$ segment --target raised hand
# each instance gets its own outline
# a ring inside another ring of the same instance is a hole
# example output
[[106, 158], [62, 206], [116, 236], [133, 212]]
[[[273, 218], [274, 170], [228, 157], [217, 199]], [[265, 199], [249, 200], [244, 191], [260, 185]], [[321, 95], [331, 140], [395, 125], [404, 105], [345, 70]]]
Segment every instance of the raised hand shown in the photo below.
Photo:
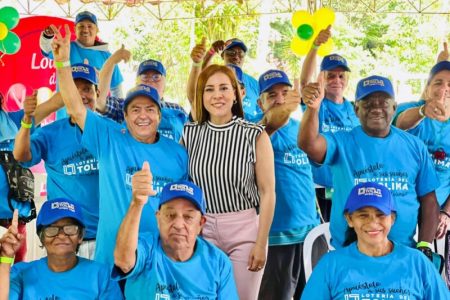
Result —
[[23, 103], [23, 107], [24, 113], [26, 116], [31, 118], [34, 114], [37, 106], [37, 90], [34, 90], [32, 95], [28, 96], [26, 96], [24, 101]]
[[215, 49], [213, 50], [217, 53], [220, 53], [225, 47], [225, 42], [222, 40], [218, 40], [212, 43], [214, 44], [211, 45], [211, 49]]
[[134, 202], [140, 205], [145, 205], [148, 201], [148, 196], [155, 196], [157, 193], [153, 190], [152, 183], [152, 175], [149, 164], [146, 160], [142, 165], [142, 169], [134, 174], [132, 177], [132, 192], [133, 198], [132, 198]]
[[19, 210], [15, 209], [13, 215], [12, 223], [8, 230], [0, 239], [1, 247], [0, 251], [0, 255], [4, 257], [9, 257], [13, 258], [20, 247], [22, 241], [24, 236], [18, 232], [18, 211]]
[[327, 42], [328, 40], [331, 36], [331, 24], [330, 26], [329, 24], [327, 28], [320, 31], [313, 43], [315, 46], [319, 46]]
[[130, 60], [131, 56], [131, 52], [125, 48], [126, 47], [122, 44], [121, 48], [117, 50], [112, 54], [113, 60], [115, 64], [119, 63], [123, 60], [126, 63]]
[[45, 31], [43, 31], [45, 35], [49, 37], [53, 37], [54, 36], [54, 32], [51, 27], [52, 26], [48, 26], [43, 30]]
[[62, 36], [61, 32], [60, 31], [56, 26], [52, 24], [53, 25], [49, 25], [55, 34], [54, 40], [53, 38], [52, 43], [52, 48], [54, 59], [54, 60], [58, 62], [62, 62], [69, 61], [70, 59], [70, 44], [71, 34], [70, 29], [68, 25], [64, 25], [65, 36]]
[[426, 117], [437, 120], [443, 122], [447, 120], [450, 116], [450, 95], [446, 89], [439, 98], [434, 100], [432, 99], [427, 100], [425, 105], [424, 108], [424, 113]]
[[437, 62], [446, 61], [450, 60], [449, 59], [449, 53], [448, 46], [447, 42], [443, 42], [443, 49], [438, 55]]
[[194, 48], [192, 49], [191, 54], [191, 58], [194, 63], [199, 63], [203, 62], [203, 60], [206, 54], [206, 39], [204, 36], [200, 44], [196, 44]]
[[302, 95], [303, 101], [307, 106], [309, 108], [315, 110], [319, 110], [322, 101], [324, 97], [324, 72], [322, 71], [319, 75], [317, 81], [318, 82], [310, 83], [302, 89]]

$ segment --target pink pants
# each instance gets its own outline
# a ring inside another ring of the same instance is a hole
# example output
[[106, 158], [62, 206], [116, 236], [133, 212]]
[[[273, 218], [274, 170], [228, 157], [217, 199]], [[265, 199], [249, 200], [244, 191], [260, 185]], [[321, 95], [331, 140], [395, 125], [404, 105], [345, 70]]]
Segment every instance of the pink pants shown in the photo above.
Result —
[[257, 272], [252, 272], [247, 270], [250, 252], [255, 244], [258, 230], [258, 224], [259, 220], [255, 209], [252, 209], [233, 213], [215, 214], [206, 214], [207, 220], [202, 232], [203, 237], [224, 251], [229, 257], [233, 265], [234, 274], [239, 296], [241, 300], [252, 300], [257, 299], [264, 270], [264, 269]]

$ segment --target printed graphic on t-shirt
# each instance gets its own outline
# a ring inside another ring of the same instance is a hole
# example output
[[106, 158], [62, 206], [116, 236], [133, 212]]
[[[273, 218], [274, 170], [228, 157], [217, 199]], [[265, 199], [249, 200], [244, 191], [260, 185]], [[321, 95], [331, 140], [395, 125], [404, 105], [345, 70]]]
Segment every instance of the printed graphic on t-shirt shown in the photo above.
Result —
[[378, 282], [362, 282], [354, 286], [344, 288], [344, 300], [382, 300], [386, 299], [405, 300], [409, 300], [411, 294], [410, 290], [406, 288], [398, 287], [391, 287], [387, 288], [383, 287], [382, 283]]
[[86, 175], [97, 174], [99, 169], [98, 162], [88, 150], [84, 148], [73, 153], [68, 157], [62, 159], [61, 162], [63, 169], [64, 174], [69, 176], [78, 175]]

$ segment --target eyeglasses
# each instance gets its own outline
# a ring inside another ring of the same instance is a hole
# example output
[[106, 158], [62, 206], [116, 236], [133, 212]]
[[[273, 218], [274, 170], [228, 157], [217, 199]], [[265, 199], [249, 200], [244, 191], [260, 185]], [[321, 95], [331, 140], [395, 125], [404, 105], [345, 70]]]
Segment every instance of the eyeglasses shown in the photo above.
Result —
[[142, 74], [141, 73], [140, 77], [142, 81], [146, 81], [159, 82], [161, 80], [162, 76], [162, 74], [156, 73], [149, 75], [151, 74], [144, 74], [146, 73]]
[[237, 55], [237, 56], [241, 58], [245, 56], [245, 52], [241, 50], [233, 50], [229, 49], [231, 50], [224, 50], [224, 54], [228, 56], [233, 57]]
[[436, 150], [433, 154], [434, 159], [442, 161], [445, 160], [446, 156], [446, 152], [441, 148], [440, 148]]
[[78, 234], [79, 230], [79, 226], [77, 225], [66, 225], [64, 226], [51, 226], [45, 227], [43, 231], [45, 236], [50, 238], [53, 237], [57, 236], [62, 229], [65, 235], [72, 236]]

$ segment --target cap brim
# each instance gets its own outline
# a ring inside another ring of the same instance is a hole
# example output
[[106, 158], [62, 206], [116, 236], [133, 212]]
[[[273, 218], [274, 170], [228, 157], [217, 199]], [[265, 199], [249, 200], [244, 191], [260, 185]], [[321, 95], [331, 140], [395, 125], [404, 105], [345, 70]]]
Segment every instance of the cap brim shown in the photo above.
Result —
[[199, 210], [202, 215], [204, 214], [201, 208], [197, 202], [195, 198], [187, 194], [179, 195], [181, 194], [177, 194], [164, 200], [164, 202], [160, 203], [158, 208], [159, 210], [161, 206], [173, 200], [178, 199], [184, 199], [189, 201]]
[[279, 82], [275, 82], [267, 86], [264, 90], [260, 91], [260, 94], [267, 92], [269, 89], [278, 84], [282, 84], [287, 85], [291, 87], [292, 87], [292, 84], [289, 82], [281, 81]]
[[143, 74], [143, 73], [148, 71], [151, 70], [152, 70], [159, 73], [160, 74], [164, 76], [163, 72], [162, 74], [161, 71], [154, 67], [149, 65], [150, 66], [146, 66], [142, 68], [138, 74], [139, 75]]

